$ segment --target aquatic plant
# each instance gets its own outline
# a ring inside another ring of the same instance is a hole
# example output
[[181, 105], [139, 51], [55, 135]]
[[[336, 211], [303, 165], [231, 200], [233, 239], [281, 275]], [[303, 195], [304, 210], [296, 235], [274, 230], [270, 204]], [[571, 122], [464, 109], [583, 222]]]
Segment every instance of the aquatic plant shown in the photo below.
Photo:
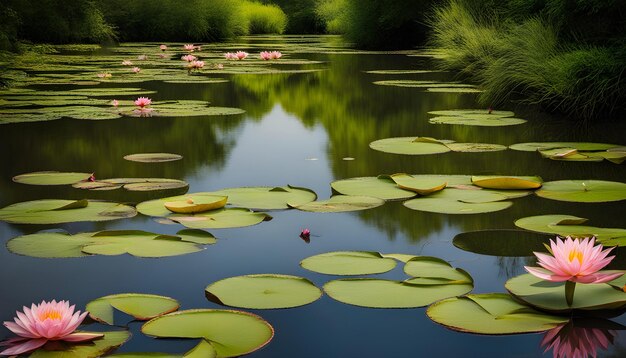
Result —
[[130, 70], [134, 73], [138, 73], [142, 70], [138, 67], [134, 67]]
[[191, 62], [197, 60], [197, 57], [193, 55], [189, 54], [181, 57], [181, 60], [188, 61], [186, 62]]
[[129, 60], [123, 60], [122, 63], [122, 65], [127, 66], [131, 66], [134, 64]]
[[242, 60], [247, 58], [249, 54], [247, 52], [241, 51], [237, 51], [235, 54], [236, 59], [238, 60]]
[[269, 52], [267, 51], [261, 51], [259, 55], [261, 59], [266, 60], [270, 60], [270, 56], [271, 56]]
[[50, 341], [60, 340], [70, 342], [80, 342], [93, 340], [97, 338], [103, 337], [103, 334], [76, 332], [75, 331], [87, 315], [88, 312], [75, 311], [75, 305], [70, 306], [69, 301], [58, 301], [53, 300], [50, 302], [42, 301], [39, 305], [32, 304], [30, 308], [23, 307], [23, 312], [17, 312], [17, 317], [14, 318], [14, 322], [5, 321], [3, 325], [20, 337], [12, 339], [8, 342], [10, 347], [0, 353], [0, 355], [17, 355], [35, 350]]
[[283, 34], [288, 22], [287, 16], [280, 7], [272, 4], [263, 4], [259, 2], [245, 0], [241, 2], [240, 9], [241, 18], [247, 25], [247, 34]]
[[161, 51], [165, 51], [167, 50], [167, 46], [163, 44], [159, 46], [159, 48]]
[[185, 51], [193, 52], [195, 49], [195, 45], [191, 44], [186, 44], [182, 46]]
[[139, 97], [138, 99], [134, 101], [134, 104], [139, 107], [143, 108], [150, 105], [152, 102], [150, 98], [146, 97]]
[[112, 99], [111, 105], [115, 107], [118, 107], [119, 105], [119, 101], [115, 99], [113, 101]]
[[544, 337], [541, 342], [541, 346], [546, 348], [544, 352], [552, 349], [554, 358], [580, 357], [596, 357], [599, 347], [606, 351], [618, 334], [616, 330], [602, 328], [588, 327], [580, 327], [576, 326], [574, 320], [567, 323], [563, 324], [551, 329], [545, 333]]

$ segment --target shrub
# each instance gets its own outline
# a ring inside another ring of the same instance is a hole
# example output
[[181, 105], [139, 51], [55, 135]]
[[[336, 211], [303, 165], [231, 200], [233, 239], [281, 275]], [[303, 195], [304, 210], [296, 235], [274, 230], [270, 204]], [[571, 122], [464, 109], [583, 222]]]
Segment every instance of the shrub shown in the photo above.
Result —
[[248, 34], [282, 34], [285, 30], [287, 23], [287, 16], [279, 6], [275, 5], [266, 5], [251, 1], [244, 1], [241, 5], [241, 13], [247, 22]]

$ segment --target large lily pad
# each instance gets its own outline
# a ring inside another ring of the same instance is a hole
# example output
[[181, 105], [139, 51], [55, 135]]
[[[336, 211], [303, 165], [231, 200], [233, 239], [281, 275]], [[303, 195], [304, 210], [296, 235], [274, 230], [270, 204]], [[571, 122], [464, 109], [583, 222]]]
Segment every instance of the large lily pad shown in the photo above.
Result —
[[258, 224], [264, 221], [268, 221], [272, 219], [270, 215], [260, 212], [254, 212], [248, 209], [242, 208], [225, 208], [214, 210], [196, 214], [191, 216], [187, 216], [180, 214], [173, 214], [167, 218], [192, 229], [209, 229], [230, 228], [250, 226]]
[[308, 304], [320, 298], [322, 293], [312, 282], [304, 278], [295, 276], [274, 274], [257, 274], [251, 275], [232, 277], [215, 282], [206, 287], [205, 292], [208, 299], [217, 303], [229, 306], [252, 309], [271, 309], [296, 307]]
[[[81, 343], [69, 343], [62, 341], [53, 341], [49, 342], [41, 348], [30, 354], [30, 357], [37, 358], [95, 358], [103, 356], [108, 352], [120, 346], [130, 338], [131, 334], [127, 331], [114, 331], [110, 332], [87, 332], [92, 333], [104, 334], [103, 337], [89, 342]], [[51, 346], [48, 350], [46, 346]]]
[[224, 206], [224, 200], [229, 198], [222, 195], [213, 195], [213, 193], [199, 192], [176, 196], [142, 202], [137, 205], [137, 211], [143, 215], [159, 217], [166, 217], [172, 214], [172, 211], [166, 208], [166, 203], [187, 202], [192, 201], [188, 204], [199, 203], [206, 203], [211, 202], [215, 203], [215, 207], [212, 209], [218, 209]]
[[393, 269], [397, 264], [395, 260], [391, 258], [385, 258], [379, 252], [359, 251], [336, 251], [315, 255], [307, 258], [301, 261], [299, 265], [308, 270], [324, 274], [335, 275], [358, 275], [375, 274], [387, 272]]
[[472, 290], [473, 286], [471, 283], [439, 284], [423, 284], [397, 281], [363, 278], [354, 278], [330, 281], [324, 285], [324, 291], [335, 300], [348, 304], [365, 307], [376, 308], [409, 308], [426, 306], [441, 299], [465, 294]]
[[402, 189], [388, 176], [380, 176], [378, 177], [364, 177], [345, 179], [332, 182], [331, 185], [332, 189], [336, 192], [344, 195], [361, 196], [369, 196], [379, 198], [385, 200], [390, 200], [407, 199], [416, 196], [416, 193], [411, 191]]
[[469, 274], [463, 270], [458, 268], [454, 268], [447, 262], [439, 258], [427, 256], [417, 256], [407, 261], [404, 267], [404, 272], [412, 278], [405, 281], [412, 284], [427, 285], [465, 284], [472, 285], [474, 281]]
[[10, 205], [4, 208], [0, 209], [0, 220], [12, 223], [35, 224], [52, 224], [72, 222], [93, 221], [105, 221], [132, 217], [136, 215], [137, 211], [133, 207], [121, 204], [110, 202], [86, 200], [64, 200], [48, 199], [24, 202]]
[[445, 124], [456, 125], [477, 126], [490, 127], [509, 126], [522, 124], [527, 122], [526, 120], [518, 118], [508, 117], [495, 117], [489, 118], [479, 117], [475, 118], [471, 117], [455, 117], [442, 116], [429, 119], [429, 123], [434, 124]]
[[557, 234], [562, 236], [583, 237], [595, 237], [605, 245], [610, 246], [617, 245], [622, 246], [626, 246], [620, 238], [626, 237], [626, 229], [618, 228], [604, 228], [582, 225], [587, 219], [569, 215], [542, 215], [523, 218], [516, 220], [515, 225], [524, 229], [537, 232], [553, 234]]
[[414, 74], [418, 74], [429, 73], [438, 72], [440, 71], [430, 70], [369, 70], [371, 71], [366, 71], [366, 73], [371, 74], [393, 75]]
[[531, 151], [546, 150], [560, 148], [573, 148], [577, 150], [586, 151], [601, 151], [617, 147], [619, 145], [600, 143], [576, 142], [531, 142], [529, 143], [520, 143], [509, 146], [510, 149], [520, 151]]
[[455, 152], [487, 152], [502, 151], [507, 149], [507, 147], [502, 145], [497, 144], [479, 143], [449, 143], [445, 145], [451, 150]]
[[46, 171], [44, 172], [36, 172], [23, 174], [13, 177], [13, 181], [24, 184], [35, 185], [69, 185], [88, 179], [93, 173], [64, 172], [50, 171]]
[[419, 177], [413, 176], [403, 173], [398, 173], [390, 176], [390, 177], [400, 188], [416, 192], [421, 195], [428, 195], [438, 191], [442, 190], [446, 187], [447, 183], [443, 177]]
[[176, 312], [155, 318], [144, 324], [140, 330], [145, 334], [151, 336], [167, 338], [201, 338], [211, 343], [216, 352], [218, 357], [235, 357], [254, 352], [269, 343], [273, 337], [274, 331], [271, 325], [260, 317], [249, 313], [237, 311], [225, 310], [197, 309]]
[[455, 109], [451, 110], [443, 110], [429, 111], [428, 114], [437, 115], [435, 116], [456, 117], [481, 118], [501, 118], [512, 117], [515, 115], [514, 112], [508, 111], [492, 110], [490, 114], [488, 109]]
[[179, 303], [175, 299], [168, 297], [148, 294], [128, 293], [105, 296], [91, 301], [86, 305], [86, 309], [89, 313], [89, 316], [93, 319], [106, 324], [112, 325], [116, 324], [114, 320], [114, 308], [133, 317], [138, 320], [148, 320], [158, 316], [176, 311], [179, 307]]
[[605, 202], [626, 200], [626, 183], [608, 181], [594, 180], [563, 180], [544, 183], [541, 189], [534, 192], [541, 197], [554, 200], [574, 202]]
[[569, 321], [569, 317], [564, 317], [549, 315], [535, 310], [519, 303], [506, 294], [498, 293], [490, 293], [486, 294], [471, 294], [466, 296], [449, 298], [433, 304], [426, 311], [428, 317], [437, 323], [456, 331], [495, 335], [540, 332], [554, 328]]
[[12, 239], [7, 242], [7, 248], [10, 252], [21, 255], [43, 258], [65, 258], [89, 256], [82, 251], [82, 247], [90, 243], [89, 235], [70, 235], [65, 233], [49, 232], [44, 232], [20, 236]]
[[484, 255], [499, 256], [510, 256], [514, 257], [521, 256], [533, 256], [533, 252], [542, 252], [546, 250], [544, 244], [548, 244], [552, 236], [548, 235], [518, 230], [482, 230], [476, 231], [464, 232], [456, 235], [453, 240], [454, 246], [466, 251]]
[[144, 163], [155, 163], [164, 162], [175, 161], [179, 160], [183, 158], [181, 155], [169, 153], [139, 153], [137, 154], [133, 154], [127, 155], [123, 157], [125, 160]]
[[521, 189], [535, 189], [541, 187], [543, 181], [540, 177], [524, 176], [472, 176], [472, 183], [483, 188], [494, 189], [514, 190]]
[[327, 200], [310, 202], [299, 206], [289, 205], [289, 206], [302, 211], [315, 212], [343, 212], [365, 210], [377, 207], [382, 205], [386, 202], [382, 199], [366, 196], [336, 195]]
[[499, 193], [486, 190], [467, 190], [448, 188], [428, 196], [414, 199], [404, 202], [403, 205], [410, 209], [414, 210], [448, 214], [474, 214], [499, 211], [507, 208], [511, 206], [513, 202], [507, 201], [507, 197]]
[[76, 188], [90, 190], [112, 190], [122, 188], [131, 191], [150, 191], [173, 190], [187, 188], [189, 184], [182, 180], [161, 178], [111, 178], [109, 179], [102, 179], [94, 181], [84, 181], [73, 184], [72, 186]]
[[252, 187], [230, 188], [209, 193], [215, 195], [228, 196], [228, 204], [257, 210], [270, 210], [287, 209], [291, 206], [298, 206], [316, 200], [317, 196], [312, 190], [288, 185], [284, 187]]
[[455, 87], [454, 86], [442, 87], [431, 87], [427, 88], [427, 92], [446, 93], [478, 93], [483, 92], [482, 90], [475, 88], [470, 85], [459, 85]]
[[445, 144], [453, 142], [448, 140], [440, 140], [428, 137], [398, 137], [396, 138], [387, 138], [374, 141], [369, 144], [370, 148], [382, 152], [395, 154], [416, 155], [423, 155], [445, 153], [452, 150]]
[[575, 290], [571, 307], [567, 304], [565, 296], [564, 282], [554, 282], [546, 281], [529, 274], [525, 274], [513, 278], [507, 281], [505, 285], [506, 289], [516, 298], [534, 307], [551, 312], [562, 313], [579, 310], [620, 309], [626, 307], [626, 293], [616, 289], [610, 285], [605, 283], [599, 284], [577, 284]]

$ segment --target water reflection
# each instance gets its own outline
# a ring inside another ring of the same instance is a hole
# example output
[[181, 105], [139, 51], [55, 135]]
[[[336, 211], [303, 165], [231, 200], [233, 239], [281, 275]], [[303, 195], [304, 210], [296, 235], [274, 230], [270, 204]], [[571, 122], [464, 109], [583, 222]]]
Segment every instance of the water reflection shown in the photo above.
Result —
[[600, 351], [606, 351], [613, 345], [619, 334], [619, 331], [626, 329], [623, 325], [608, 320], [584, 318], [576, 318], [565, 324], [554, 328], [546, 332], [541, 342], [541, 346], [545, 348], [545, 353], [551, 350], [554, 358], [561, 358], [596, 357]]

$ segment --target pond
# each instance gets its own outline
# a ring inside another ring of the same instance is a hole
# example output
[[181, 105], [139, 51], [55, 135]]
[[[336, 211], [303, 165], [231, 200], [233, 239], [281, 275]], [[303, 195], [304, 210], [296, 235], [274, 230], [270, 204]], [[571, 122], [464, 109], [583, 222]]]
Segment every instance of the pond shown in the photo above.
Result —
[[[507, 126], [479, 126], [429, 123], [430, 111], [478, 108], [476, 93], [426, 90], [444, 88], [439, 83], [459, 82], [453, 73], [436, 71], [437, 59], [422, 51], [372, 52], [351, 50], [336, 36], [257, 36], [203, 47], [198, 56], [208, 62], [202, 72], [215, 81], [187, 83], [181, 59], [182, 44], [168, 44], [167, 57], [158, 60], [158, 44], [124, 44], [122, 48], [92, 51], [65, 48], [35, 66], [27, 58], [21, 67], [32, 76], [44, 76], [53, 85], [34, 81], [30, 87], [38, 92], [96, 88], [141, 88], [135, 93], [124, 92], [78, 100], [81, 105], [104, 105], [109, 110], [111, 100], [129, 101], [141, 96], [150, 97], [157, 112], [161, 102], [181, 100], [206, 101], [212, 106], [243, 109], [245, 113], [226, 115], [125, 116], [102, 121], [69, 118], [23, 123], [7, 123], [0, 126], [0, 148], [4, 156], [0, 170], [0, 206], [40, 199], [99, 199], [131, 204], [183, 193], [188, 189], [138, 192], [125, 190], [90, 191], [65, 185], [37, 186], [12, 182], [14, 176], [30, 172], [51, 171], [94, 173], [95, 178], [169, 178], [187, 181], [189, 193], [217, 191], [224, 188], [290, 185], [313, 190], [321, 201], [333, 195], [330, 183], [342, 179], [406, 173], [410, 174], [540, 176], [546, 182], [564, 180], [625, 182], [626, 167], [607, 161], [554, 161], [535, 152], [507, 150], [479, 152], [450, 151], [427, 155], [401, 155], [371, 149], [370, 142], [392, 137], [427, 137], [463, 143], [486, 143], [506, 146], [529, 142], [593, 142], [625, 145], [626, 123], [578, 123], [540, 112], [532, 106], [514, 105], [494, 109], [511, 111], [528, 122]], [[12, 320], [15, 310], [41, 300], [68, 299], [83, 311], [87, 303], [102, 296], [133, 292], [167, 296], [178, 300], [182, 309], [206, 308], [221, 309], [225, 307], [207, 299], [204, 290], [209, 284], [230, 277], [254, 274], [280, 274], [304, 277], [320, 288], [329, 281], [345, 277], [314, 272], [301, 267], [300, 262], [313, 255], [335, 251], [367, 251], [438, 257], [468, 272], [473, 279], [473, 293], [505, 292], [505, 281], [526, 272], [522, 266], [536, 264], [530, 250], [521, 256], [507, 256], [478, 242], [480, 254], [462, 250], [453, 244], [454, 236], [469, 231], [517, 229], [514, 222], [523, 217], [561, 214], [590, 219], [585, 225], [606, 228], [624, 228], [624, 201], [592, 203], [553, 200], [533, 194], [511, 200], [502, 210], [463, 215], [414, 210], [403, 205], [403, 200], [391, 200], [368, 210], [331, 213], [290, 210], [267, 210], [273, 219], [241, 228], [207, 229], [218, 240], [197, 253], [149, 259], [130, 255], [98, 255], [76, 258], [38, 258], [0, 250], [1, 321]], [[541, 333], [495, 336], [454, 332], [428, 319], [425, 307], [380, 309], [341, 303], [326, 294], [308, 305], [284, 309], [241, 309], [261, 316], [275, 328], [274, 340], [252, 355], [258, 357], [282, 357], [529, 356], [551, 355]], [[63, 230], [71, 234], [109, 230], [140, 230], [175, 236], [184, 226], [142, 215], [120, 220], [37, 225], [0, 223], [3, 247], [10, 239], [44, 230]], [[116, 322], [128, 326], [133, 337], [114, 353], [151, 352], [182, 354], [197, 345], [197, 339], [155, 339], [140, 333], [142, 322], [115, 313]], [[622, 356], [626, 350], [625, 317], [618, 315], [594, 325], [608, 338], [607, 356]], [[182, 160], [153, 163], [126, 161], [123, 156], [138, 153], [172, 153], [182, 155]], [[356, 276], [396, 280], [407, 280], [402, 261], [383, 274]], [[256, 57], [261, 50], [281, 50], [284, 58], [266, 63]], [[224, 51], [248, 51], [251, 57], [242, 61], [221, 59]], [[140, 77], [130, 78], [129, 69], [118, 64], [128, 58], [141, 67]], [[626, 252], [619, 248], [610, 269], [626, 269]], [[80, 83], [100, 80], [95, 73], [111, 71], [110, 83]], [[406, 81], [412, 87], [379, 84], [375, 81]], [[99, 331], [111, 328], [94, 322], [84, 329]], [[196, 101], [175, 107], [198, 112]], [[309, 241], [299, 237], [303, 229], [310, 229]], [[14, 99], [5, 91], [0, 104]], [[136, 56], [147, 54], [144, 66]], [[497, 240], [502, 232], [484, 236]], [[1, 340], [11, 335], [3, 329]], [[224, 69], [211, 68], [219, 62]], [[446, 203], [434, 203], [440, 210]], [[529, 239], [538, 235], [527, 231]]]

